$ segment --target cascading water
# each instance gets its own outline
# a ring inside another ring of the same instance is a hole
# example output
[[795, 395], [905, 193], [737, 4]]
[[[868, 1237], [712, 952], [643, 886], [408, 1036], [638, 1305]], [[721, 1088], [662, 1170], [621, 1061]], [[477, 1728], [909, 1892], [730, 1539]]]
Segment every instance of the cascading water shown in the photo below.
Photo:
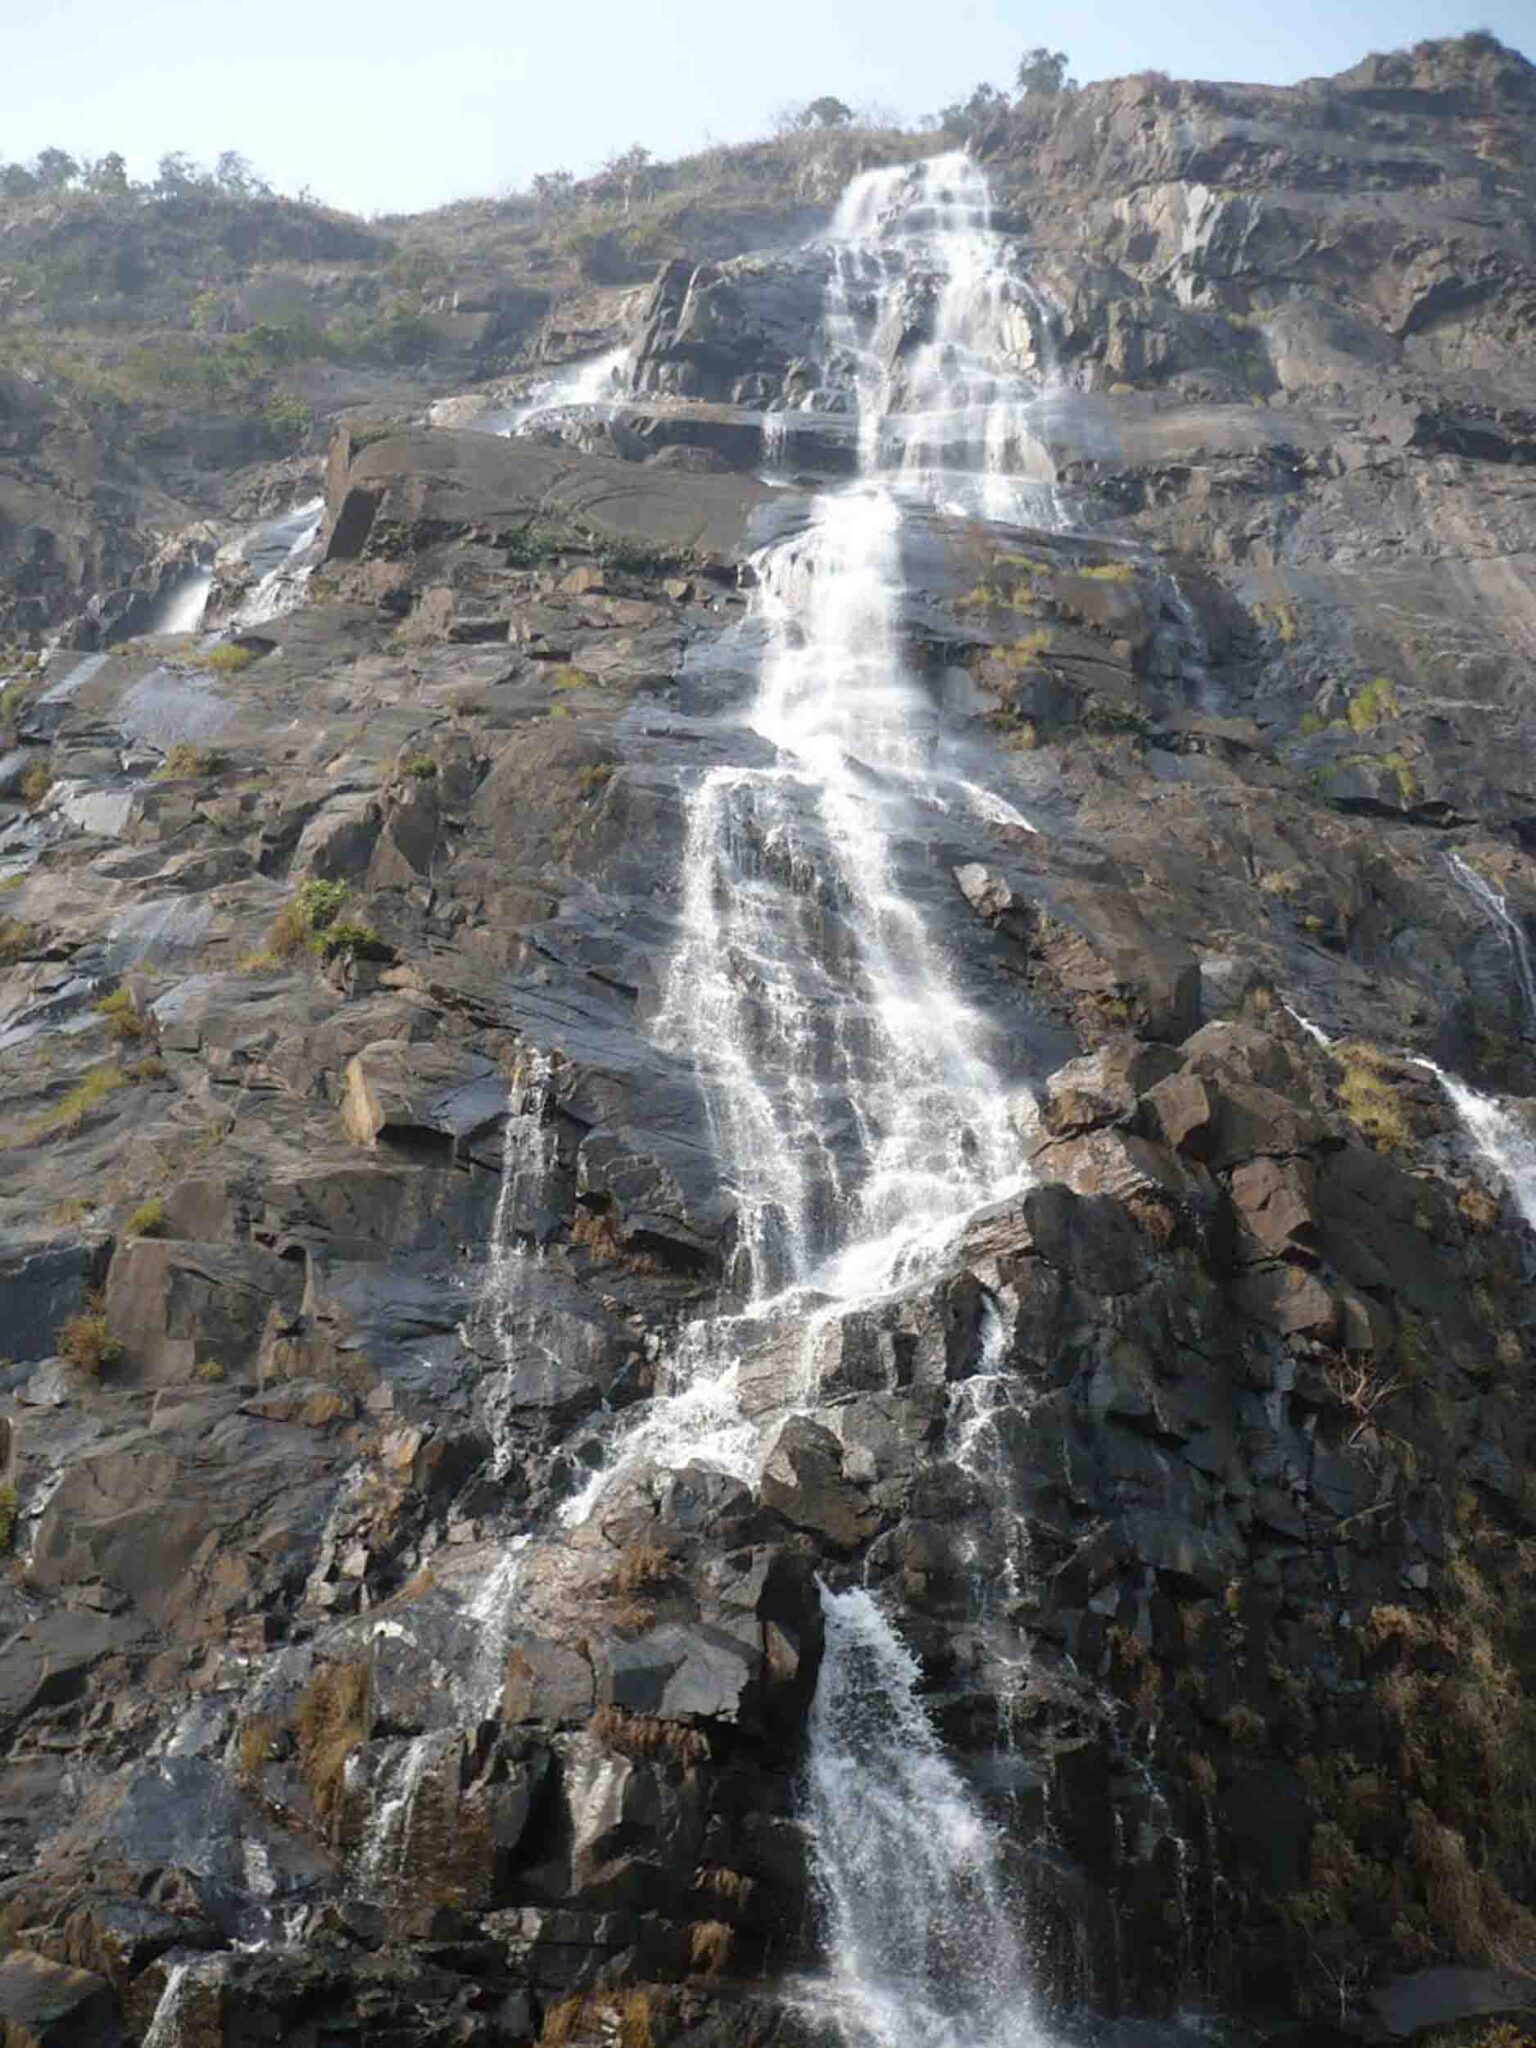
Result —
[[827, 379], [856, 410], [865, 474], [814, 501], [806, 526], [757, 555], [755, 625], [764, 638], [758, 692], [747, 722], [774, 750], [767, 767], [712, 769], [691, 796], [682, 927], [657, 1036], [689, 1057], [705, 1083], [722, 1155], [737, 1179], [752, 1298], [806, 1281], [832, 1296], [864, 1298], [916, 1270], [972, 1209], [1018, 1184], [1019, 1148], [985, 1021], [967, 1002], [899, 873], [907, 839], [923, 830], [922, 805], [951, 796], [933, 707], [905, 666], [900, 641], [903, 529], [950, 493], [984, 485], [1012, 516], [1054, 520], [1050, 483], [1019, 472], [1019, 460], [1043, 461], [1025, 429], [1030, 387], [1001, 367], [1029, 328], [1030, 297], [1012, 275], [980, 170], [961, 155], [856, 178], [828, 234]]
[[211, 565], [199, 565], [187, 570], [166, 594], [148, 630], [150, 636], [180, 637], [195, 634], [200, 627], [212, 588], [214, 575]]
[[[969, 158], [953, 155], [856, 179], [828, 235], [823, 408], [854, 412], [862, 473], [814, 500], [804, 525], [757, 554], [749, 634], [760, 648], [757, 695], [745, 715], [767, 758], [709, 769], [690, 793], [679, 935], [655, 1033], [697, 1073], [738, 1208], [740, 1314], [697, 1326], [677, 1348], [658, 1396], [566, 1516], [580, 1522], [621, 1473], [705, 1460], [749, 1476], [771, 1443], [771, 1426], [735, 1406], [739, 1349], [767, 1324], [791, 1332], [777, 1413], [812, 1400], [818, 1344], [835, 1321], [938, 1274], [970, 1216], [1026, 1181], [1019, 1129], [987, 1020], [966, 998], [913, 893], [938, 814], [965, 807], [993, 824], [1030, 829], [1006, 800], [950, 772], [935, 709], [902, 657], [903, 544], [942, 515], [1061, 524], [1048, 464], [1028, 429], [1035, 386], [1008, 364], [1041, 361], [1042, 316], [992, 218], [985, 178]], [[827, 1644], [811, 1722], [807, 1816], [827, 1922], [832, 2009], [855, 2048], [1033, 2041], [1026, 1965], [994, 1835], [942, 1749], [917, 1696], [918, 1667], [868, 1592], [826, 1593]]]
[[491, 415], [476, 425], [507, 436], [518, 435], [548, 417], [573, 408], [588, 408], [610, 405], [620, 397], [630, 352], [625, 346], [600, 355], [569, 364], [554, 376], [535, 386], [522, 404], [506, 415]]
[[919, 1667], [866, 1590], [823, 1595], [827, 1645], [811, 1719], [806, 1799], [828, 1935], [829, 1973], [812, 2002], [827, 2003], [843, 2039], [866, 2048], [1026, 2048], [1045, 2039], [1032, 2007], [1020, 1934], [1021, 1910], [1006, 1880], [1000, 1843], [946, 1756], [917, 1696]]
[[1416, 1058], [1414, 1063], [1435, 1075], [1478, 1153], [1487, 1161], [1498, 1181], [1507, 1188], [1526, 1225], [1536, 1231], [1536, 1134], [1496, 1100], [1475, 1090], [1428, 1059]]
[[237, 552], [257, 578], [225, 623], [225, 631], [238, 632], [266, 623], [295, 607], [316, 564], [317, 544], [324, 517], [325, 499], [316, 497], [254, 527], [235, 544]]
[[[1507, 1188], [1527, 1226], [1536, 1231], [1536, 1133], [1495, 1099], [1481, 1093], [1425, 1056], [1408, 1054], [1410, 1062], [1432, 1075], [1444, 1091], [1476, 1152], [1485, 1161], [1499, 1184]], [[1284, 1006], [1309, 1037], [1323, 1048], [1331, 1048], [1337, 1041], [1288, 1003]]]
[[1527, 1029], [1536, 1029], [1536, 972], [1533, 968], [1529, 943], [1523, 926], [1510, 909], [1506, 898], [1487, 878], [1456, 853], [1451, 852], [1447, 862], [1456, 881], [1498, 927], [1510, 952], [1522, 996]]

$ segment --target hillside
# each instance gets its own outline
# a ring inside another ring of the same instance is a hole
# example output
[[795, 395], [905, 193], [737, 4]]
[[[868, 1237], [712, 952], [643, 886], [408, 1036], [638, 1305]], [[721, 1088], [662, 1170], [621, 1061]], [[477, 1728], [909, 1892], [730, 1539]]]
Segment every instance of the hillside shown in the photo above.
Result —
[[1536, 1294], [1536, 66], [1477, 35], [1282, 89], [1138, 78], [971, 104], [965, 136], [834, 128], [366, 225], [264, 193], [28, 193], [0, 202], [0, 702], [2, 1440], [0, 2034], [39, 2047], [1017, 2048], [1143, 2038], [1515, 2048], [1536, 2028]]

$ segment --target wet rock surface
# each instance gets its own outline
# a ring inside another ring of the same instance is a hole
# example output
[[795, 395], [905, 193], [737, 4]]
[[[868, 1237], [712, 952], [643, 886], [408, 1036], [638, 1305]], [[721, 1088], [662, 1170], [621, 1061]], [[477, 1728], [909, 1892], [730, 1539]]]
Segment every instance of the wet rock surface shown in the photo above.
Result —
[[[796, 404], [786, 471], [843, 476], [851, 445], [814, 342], [827, 258], [699, 256], [624, 303], [638, 357], [626, 405], [544, 441], [432, 428], [332, 444], [323, 564], [231, 661], [182, 640], [56, 652], [6, 695], [18, 780], [3, 803], [1, 1313], [10, 1550], [0, 1671], [0, 2016], [8, 2042], [144, 2040], [159, 2005], [174, 2048], [210, 2041], [755, 2043], [820, 2038], [826, 2023], [777, 1994], [818, 1955], [800, 1776], [830, 1589], [869, 1588], [920, 1659], [922, 1700], [1008, 1850], [1053, 2016], [1208, 2009], [1265, 2031], [1300, 2021], [1393, 2040], [1530, 2012], [1533, 1967], [1530, 1229], [1417, 1054], [1520, 1106], [1536, 1085], [1519, 945], [1536, 893], [1530, 736], [1531, 68], [1469, 39], [1284, 92], [1123, 80], [1004, 121], [980, 150], [1029, 250], [1062, 380], [1031, 426], [1085, 518], [1049, 532], [927, 513], [905, 529], [900, 634], [950, 771], [991, 793], [991, 809], [919, 805], [893, 840], [893, 882], [937, 931], [954, 984], [995, 1029], [1027, 1183], [972, 1219], [945, 1269], [831, 1323], [815, 1304], [731, 1326], [761, 1472], [628, 1460], [691, 1325], [739, 1303], [742, 1217], [710, 1105], [661, 1020], [682, 920], [687, 787], [772, 758], [739, 717], [757, 661], [750, 553], [812, 517], [805, 481], [761, 482], [765, 406]], [[816, 871], [790, 877], [823, 936], [847, 913]], [[616, 311], [568, 305], [589, 342]]]

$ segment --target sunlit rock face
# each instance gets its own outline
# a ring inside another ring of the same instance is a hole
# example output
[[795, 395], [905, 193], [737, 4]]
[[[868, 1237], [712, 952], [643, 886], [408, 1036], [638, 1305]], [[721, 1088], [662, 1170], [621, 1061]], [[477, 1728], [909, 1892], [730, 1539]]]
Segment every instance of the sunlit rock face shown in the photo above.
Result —
[[[1021, 104], [956, 153], [936, 138], [799, 138], [691, 215], [699, 241], [629, 270], [617, 224], [583, 279], [542, 224], [537, 308], [370, 383], [319, 453], [267, 463], [121, 573], [90, 508], [70, 575], [6, 586], [63, 643], [13, 673], [0, 775], [0, 1044], [9, 1121], [0, 1229], [8, 1543], [0, 2015], [18, 2039], [203, 2043], [843, 2043], [845, 2048], [1031, 2048], [1108, 2024], [1405, 2038], [1523, 2015], [1533, 1902], [1527, 1448], [1533, 1062], [1530, 817], [1530, 66], [1473, 37], [1287, 91], [1130, 80]], [[466, 305], [524, 289], [488, 214], [456, 243]]]

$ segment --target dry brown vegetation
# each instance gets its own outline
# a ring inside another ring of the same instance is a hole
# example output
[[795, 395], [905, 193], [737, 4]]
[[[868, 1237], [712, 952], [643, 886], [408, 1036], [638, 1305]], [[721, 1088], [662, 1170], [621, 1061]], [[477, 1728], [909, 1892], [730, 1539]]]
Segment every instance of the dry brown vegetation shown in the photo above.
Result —
[[688, 1764], [703, 1761], [711, 1754], [708, 1738], [703, 1730], [686, 1723], [657, 1716], [634, 1714], [613, 1704], [600, 1707], [588, 1723], [588, 1732], [607, 1747], [635, 1758], [671, 1757]]
[[318, 1666], [300, 1700], [295, 1719], [300, 1769], [321, 1821], [332, 1822], [338, 1813], [348, 1755], [367, 1737], [368, 1673], [364, 1665], [338, 1663]]

